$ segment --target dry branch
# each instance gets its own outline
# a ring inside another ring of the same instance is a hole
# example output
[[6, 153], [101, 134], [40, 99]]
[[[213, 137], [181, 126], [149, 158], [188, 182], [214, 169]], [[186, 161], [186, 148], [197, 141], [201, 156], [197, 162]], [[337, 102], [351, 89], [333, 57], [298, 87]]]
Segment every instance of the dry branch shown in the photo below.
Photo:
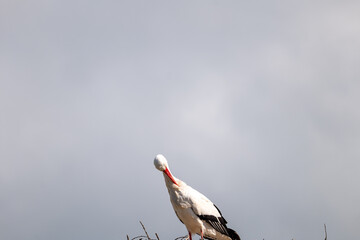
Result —
[[148, 234], [142, 222], [140, 221], [139, 221], [142, 226], [143, 229], [146, 235], [148, 240], [152, 240], [151, 239]]
[[324, 240], [327, 240], [327, 233], [326, 224], [324, 224], [325, 238]]

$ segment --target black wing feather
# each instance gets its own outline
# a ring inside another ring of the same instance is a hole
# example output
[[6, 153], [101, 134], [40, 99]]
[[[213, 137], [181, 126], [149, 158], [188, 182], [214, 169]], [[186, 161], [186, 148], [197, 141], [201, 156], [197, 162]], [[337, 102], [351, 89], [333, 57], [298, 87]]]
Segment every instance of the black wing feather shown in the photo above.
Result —
[[[223, 217], [221, 212], [217, 207], [214, 203], [215, 208], [219, 211], [220, 217], [218, 217], [211, 215], [197, 215], [200, 219], [208, 223], [217, 231], [225, 235], [230, 237], [233, 240], [241, 240], [237, 233], [233, 230], [229, 228], [226, 226], [227, 222], [224, 217]], [[206, 236], [205, 237], [206, 239], [213, 240], [213, 239]]]
[[217, 231], [225, 235], [229, 236], [229, 234], [227, 230], [226, 224], [226, 220], [222, 217], [218, 217], [211, 215], [198, 215], [199, 218], [204, 221], [208, 223]]
[[217, 209], [221, 216], [224, 221], [224, 224], [227, 224], [227, 222], [224, 218], [219, 208], [214, 204], [213, 204], [216, 209]]

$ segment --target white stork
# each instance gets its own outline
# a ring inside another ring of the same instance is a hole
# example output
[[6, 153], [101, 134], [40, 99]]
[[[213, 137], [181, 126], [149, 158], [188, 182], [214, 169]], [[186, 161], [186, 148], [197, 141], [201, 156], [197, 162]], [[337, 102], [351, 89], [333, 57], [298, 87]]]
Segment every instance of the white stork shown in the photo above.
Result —
[[174, 177], [170, 172], [166, 158], [160, 154], [155, 157], [154, 162], [155, 167], [160, 171], [162, 171], [164, 176], [167, 189], [169, 193], [171, 203], [179, 220], [185, 225], [188, 231], [190, 240], [192, 240], [192, 234], [196, 234], [200, 235], [202, 239], [206, 238], [212, 240], [240, 240], [240, 238], [236, 232], [226, 226], [227, 222], [222, 215], [219, 209], [205, 196], [182, 181]]

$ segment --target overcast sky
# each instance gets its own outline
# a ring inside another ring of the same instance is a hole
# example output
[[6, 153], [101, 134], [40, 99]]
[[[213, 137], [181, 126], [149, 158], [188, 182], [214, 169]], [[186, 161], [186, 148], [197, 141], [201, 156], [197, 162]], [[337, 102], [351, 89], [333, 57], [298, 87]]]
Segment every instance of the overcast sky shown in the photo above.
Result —
[[316, 240], [324, 238], [323, 224], [327, 223], [329, 239], [358, 239], [360, 223], [360, 1], [106, 1], [53, 0], [25, 1], [0, 0], [0, 238], [6, 240], [121, 240], [142, 234], [140, 219], [151, 234], [158, 233], [161, 240], [169, 240], [185, 235], [187, 231], [174, 214], [161, 173], [154, 168], [153, 159], [159, 152], [166, 156], [173, 174], [210, 198], [221, 209], [231, 228], [235, 229], [244, 240]]

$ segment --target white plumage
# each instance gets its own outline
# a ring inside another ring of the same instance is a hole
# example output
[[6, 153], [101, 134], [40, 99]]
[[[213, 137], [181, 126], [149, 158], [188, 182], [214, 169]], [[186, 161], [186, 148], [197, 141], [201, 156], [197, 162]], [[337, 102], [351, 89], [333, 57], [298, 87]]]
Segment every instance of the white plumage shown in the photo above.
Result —
[[170, 172], [166, 158], [159, 153], [154, 160], [154, 164], [157, 169], [163, 172], [167, 189], [169, 193], [171, 203], [179, 220], [185, 225], [189, 233], [189, 239], [192, 239], [191, 235], [195, 233], [201, 236], [202, 239], [206, 238], [216, 240], [240, 240], [240, 238], [235, 231], [226, 226], [226, 221], [223, 217], [219, 209], [205, 196], [182, 181], [174, 177]]

